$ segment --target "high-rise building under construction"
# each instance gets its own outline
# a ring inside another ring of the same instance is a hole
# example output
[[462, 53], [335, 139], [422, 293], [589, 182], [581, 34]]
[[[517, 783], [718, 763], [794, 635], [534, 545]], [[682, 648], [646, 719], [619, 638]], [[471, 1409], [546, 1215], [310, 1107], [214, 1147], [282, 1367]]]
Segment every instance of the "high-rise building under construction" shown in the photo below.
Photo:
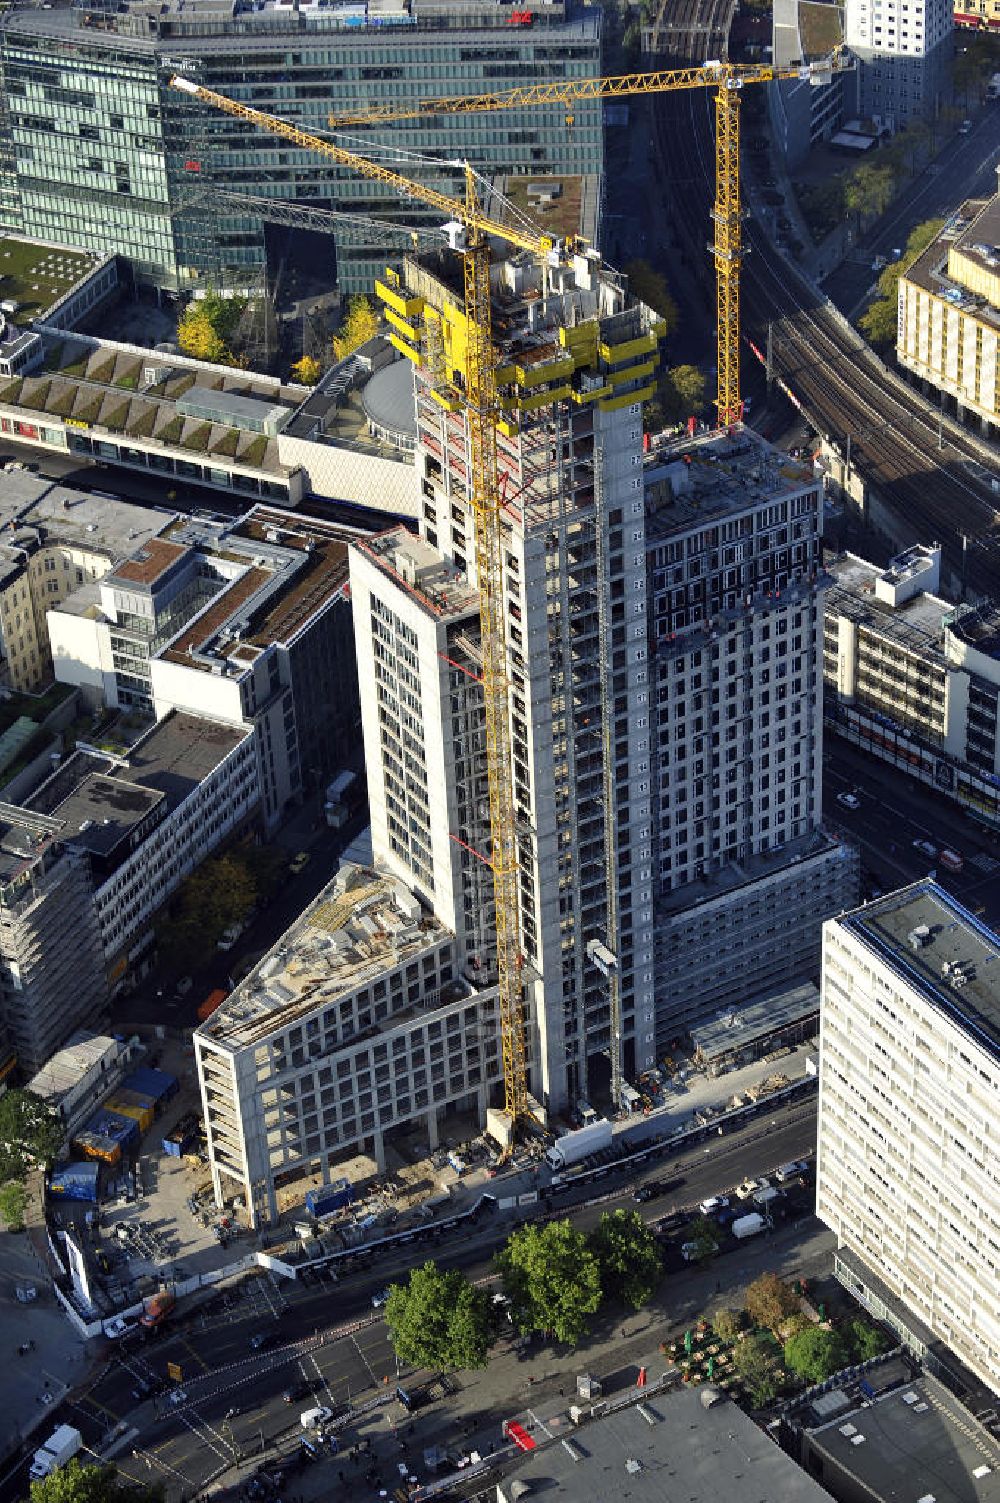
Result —
[[[787, 461], [750, 433], [691, 441], [661, 455], [646, 453], [642, 403], [651, 394], [661, 327], [651, 310], [629, 298], [619, 278], [590, 255], [553, 282], [526, 259], [494, 267], [494, 319], [501, 407], [498, 459], [504, 514], [504, 599], [523, 966], [531, 1091], [551, 1109], [599, 1088], [615, 1050], [626, 1082], [652, 1066], [671, 1037], [712, 1012], [818, 968], [819, 920], [855, 898], [857, 864], [819, 829], [820, 735], [818, 684], [821, 492], [809, 468]], [[465, 333], [460, 263], [446, 252], [407, 260], [401, 279], [381, 288], [399, 346], [415, 355], [420, 537], [396, 531], [353, 550], [352, 583], [375, 852], [453, 928], [464, 965], [490, 976], [489, 809], [481, 707], [477, 560], [469, 488], [469, 435], [459, 392], [441, 383], [441, 370], [462, 371]]]

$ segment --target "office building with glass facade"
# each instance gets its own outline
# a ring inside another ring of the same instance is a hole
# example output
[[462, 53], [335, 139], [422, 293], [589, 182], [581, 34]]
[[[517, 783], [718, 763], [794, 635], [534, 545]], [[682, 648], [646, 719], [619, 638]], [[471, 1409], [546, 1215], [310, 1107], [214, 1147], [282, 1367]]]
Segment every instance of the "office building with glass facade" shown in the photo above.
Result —
[[[348, 174], [323, 157], [256, 130], [168, 87], [174, 72], [316, 132], [328, 133], [328, 116], [382, 103], [505, 88], [513, 84], [594, 75], [600, 71], [600, 11], [574, 11], [566, 0], [522, 11], [472, 0], [386, 0], [347, 6], [216, 7], [210, 0], [168, 0], [168, 4], [133, 4], [124, 12], [27, 9], [9, 12], [0, 35], [0, 221], [12, 231], [125, 254], [142, 281], [178, 291], [209, 280], [218, 287], [254, 285], [265, 263], [264, 223], [260, 215], [218, 206], [212, 188], [400, 221], [426, 223], [437, 215], [387, 194], [379, 183]], [[603, 161], [600, 102], [576, 105], [571, 124], [564, 108], [431, 118], [354, 132], [346, 143], [371, 155], [386, 147], [399, 170], [461, 195], [462, 175], [455, 160], [467, 156], [484, 174], [601, 174]], [[345, 291], [369, 291], [386, 258], [385, 244], [366, 244], [356, 228], [337, 244], [338, 281]], [[397, 153], [399, 149], [442, 158], [440, 167]]]

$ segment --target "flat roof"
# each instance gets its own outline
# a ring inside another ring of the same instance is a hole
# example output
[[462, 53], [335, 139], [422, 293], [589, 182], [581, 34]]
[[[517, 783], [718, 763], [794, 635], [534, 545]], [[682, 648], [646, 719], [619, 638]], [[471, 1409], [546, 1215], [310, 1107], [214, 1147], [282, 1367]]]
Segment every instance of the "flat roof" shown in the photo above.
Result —
[[130, 584], [151, 584], [168, 572], [175, 564], [190, 552], [186, 546], [161, 539], [151, 539], [134, 554], [115, 567], [108, 581], [119, 581]]
[[358, 551], [370, 559], [379, 570], [405, 589], [426, 614], [442, 620], [461, 619], [479, 611], [479, 596], [464, 572], [445, 559], [431, 544], [401, 526], [378, 536], [355, 544]]
[[985, 655], [1000, 660], [1000, 605], [992, 601], [986, 601], [978, 605], [961, 605], [955, 609], [948, 622], [949, 630], [954, 637]]
[[1000, 1498], [1000, 1446], [957, 1401], [942, 1384], [926, 1373], [868, 1400], [864, 1407], [841, 1413], [826, 1425], [809, 1432], [810, 1446], [827, 1454], [837, 1466], [859, 1481], [866, 1495], [878, 1500], [908, 1499], [915, 1503], [997, 1503]]
[[68, 1093], [78, 1086], [88, 1070], [98, 1065], [110, 1054], [117, 1055], [123, 1047], [113, 1037], [94, 1034], [84, 1029], [73, 1034], [64, 1046], [55, 1053], [28, 1083], [27, 1089], [55, 1105]]
[[[891, 967], [893, 971], [993, 1056], [1000, 1056], [1000, 942], [995, 934], [931, 879], [924, 879], [845, 915], [839, 922]], [[967, 981], [960, 989], [950, 985], [942, 966], [961, 961], [972, 968]], [[907, 936], [923, 925], [930, 933], [923, 946], [914, 950]]]
[[777, 501], [819, 486], [810, 464], [794, 459], [773, 447], [749, 428], [730, 434], [710, 434], [694, 438], [680, 437], [659, 442], [646, 457], [643, 476], [647, 507], [647, 548], [681, 531], [708, 524], [717, 516], [749, 508], [765, 501]]
[[690, 883], [686, 883], [657, 899], [655, 905], [657, 916], [666, 917], [679, 912], [693, 911], [705, 904], [728, 894], [751, 882], [786, 872], [791, 867], [823, 854], [839, 850], [844, 853], [844, 859], [853, 859], [853, 853], [838, 840], [820, 829], [795, 838], [776, 849], [749, 855], [745, 860], [727, 862], [720, 868], [705, 873], [697, 885], [697, 896], [692, 899]]
[[96, 253], [58, 245], [40, 243], [5, 234], [0, 240], [0, 299], [17, 301], [18, 311], [11, 317], [18, 323], [35, 320], [64, 295], [85, 275], [97, 267], [103, 257]]
[[[206, 1038], [237, 1051], [252, 1045], [290, 1023], [324, 1007], [400, 964], [451, 938], [451, 932], [425, 908], [400, 879], [372, 869], [345, 863], [300, 917], [289, 927], [259, 964], [197, 1031]], [[381, 1026], [390, 1030], [417, 1013], [420, 1004], [389, 1014]], [[435, 998], [435, 1005], [462, 997], [463, 983], [457, 983], [454, 998]], [[356, 1034], [344, 1042], [355, 1043], [361, 1036]]]
[[707, 1408], [703, 1396], [707, 1391], [680, 1387], [639, 1400], [546, 1441], [536, 1429], [537, 1448], [505, 1470], [504, 1493], [511, 1497], [510, 1484], [515, 1478], [530, 1485], [527, 1497], [583, 1503], [681, 1503], [717, 1503], [724, 1498], [755, 1503], [830, 1503], [830, 1495], [730, 1400], [725, 1398]]
[[98, 854], [108, 854], [131, 829], [163, 802], [168, 810], [176, 807], [252, 732], [246, 727], [230, 725], [174, 710], [163, 719], [119, 761], [86, 751], [77, 751], [27, 800], [25, 808], [65, 822], [65, 838]]
[[137, 824], [142, 822], [163, 800], [163, 794], [130, 781], [125, 777], [88, 772], [72, 790], [51, 812], [65, 823], [65, 838], [77, 846], [82, 846], [96, 855], [105, 855], [115, 849], [125, 835]]
[[824, 612], [843, 615], [854, 622], [894, 641], [902, 648], [941, 666], [946, 664], [943, 621], [955, 609], [952, 604], [923, 590], [896, 606], [877, 598], [874, 592], [876, 579], [888, 571], [854, 555], [846, 553], [824, 563], [834, 582], [825, 595]]
[[728, 1054], [772, 1033], [793, 1022], [820, 1013], [820, 991], [814, 983], [806, 982], [783, 991], [753, 998], [737, 1006], [728, 1006], [703, 1022], [690, 1025], [689, 1030], [695, 1051], [700, 1051], [708, 1060]]
[[178, 512], [154, 506], [140, 506], [114, 496], [99, 496], [27, 471], [4, 471], [0, 488], [0, 547], [14, 541], [19, 528], [34, 528], [42, 534], [43, 540], [58, 540], [95, 552], [104, 552], [115, 558], [125, 557], [163, 533], [177, 518]]
[[238, 393], [194, 384], [176, 400], [177, 411], [184, 413], [193, 408], [211, 409], [236, 419], [244, 418], [263, 422], [270, 420], [280, 425], [281, 419], [289, 413], [290, 407], [259, 396]]

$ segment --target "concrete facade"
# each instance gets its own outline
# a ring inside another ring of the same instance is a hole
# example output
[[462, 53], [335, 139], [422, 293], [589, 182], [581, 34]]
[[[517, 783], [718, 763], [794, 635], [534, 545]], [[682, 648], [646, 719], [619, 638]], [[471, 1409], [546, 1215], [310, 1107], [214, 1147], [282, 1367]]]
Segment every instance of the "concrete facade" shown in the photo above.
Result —
[[856, 104], [849, 112], [874, 121], [884, 131], [897, 132], [917, 118], [936, 115], [949, 89], [948, 69], [953, 50], [953, 0], [847, 0], [844, 19], [845, 42], [856, 61]]
[[216, 1203], [241, 1194], [253, 1225], [275, 1221], [285, 1207], [278, 1194], [298, 1177], [318, 1170], [326, 1183], [339, 1155], [352, 1148], [367, 1147], [384, 1170], [385, 1135], [394, 1127], [423, 1120], [434, 1145], [438, 1112], [451, 1107], [471, 1108], [484, 1118], [489, 1093], [501, 1074], [496, 992], [479, 992], [460, 976], [454, 939], [397, 877], [347, 864], [267, 956], [193, 1036]]
[[842, 555], [828, 564], [835, 583], [826, 595], [824, 637], [824, 716], [828, 727], [864, 750], [947, 796], [986, 823], [1000, 826], [1000, 744], [997, 733], [1000, 686], [1000, 617], [992, 605], [957, 605], [937, 595], [941, 548], [915, 545], [882, 570], [851, 554]]
[[830, 922], [824, 928], [816, 1214], [831, 1227], [859, 1270], [851, 1286], [863, 1292], [865, 1267], [905, 1309], [910, 1312], [996, 1393], [1000, 1387], [1000, 1176], [995, 1149], [995, 1126], [1000, 1095], [1000, 997], [996, 979], [1000, 950], [996, 936], [930, 881], [923, 881]]
[[820, 922], [858, 899], [858, 859], [821, 833], [822, 724], [818, 706], [823, 593], [828, 583], [820, 562], [821, 489], [811, 472], [746, 432], [738, 436], [654, 445], [646, 461], [645, 480], [654, 775], [653, 849], [657, 1049], [718, 1010], [819, 974]]

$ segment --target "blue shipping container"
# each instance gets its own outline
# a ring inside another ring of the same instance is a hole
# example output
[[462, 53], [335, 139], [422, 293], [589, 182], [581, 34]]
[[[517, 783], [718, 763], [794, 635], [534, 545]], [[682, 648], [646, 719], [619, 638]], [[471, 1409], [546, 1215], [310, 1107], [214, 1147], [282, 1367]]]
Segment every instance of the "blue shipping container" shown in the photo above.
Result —
[[98, 1195], [99, 1165], [82, 1162], [73, 1162], [52, 1173], [48, 1186], [50, 1196], [61, 1200], [96, 1202]]
[[176, 1077], [153, 1067], [139, 1067], [123, 1081], [123, 1088], [151, 1098], [159, 1109], [179, 1091], [179, 1083]]
[[109, 1138], [123, 1148], [137, 1141], [139, 1137], [139, 1123], [134, 1119], [106, 1109], [101, 1109], [87, 1124], [86, 1132]]
[[353, 1201], [353, 1187], [345, 1177], [324, 1188], [307, 1192], [305, 1203], [307, 1210], [315, 1217], [325, 1216], [345, 1207]]

